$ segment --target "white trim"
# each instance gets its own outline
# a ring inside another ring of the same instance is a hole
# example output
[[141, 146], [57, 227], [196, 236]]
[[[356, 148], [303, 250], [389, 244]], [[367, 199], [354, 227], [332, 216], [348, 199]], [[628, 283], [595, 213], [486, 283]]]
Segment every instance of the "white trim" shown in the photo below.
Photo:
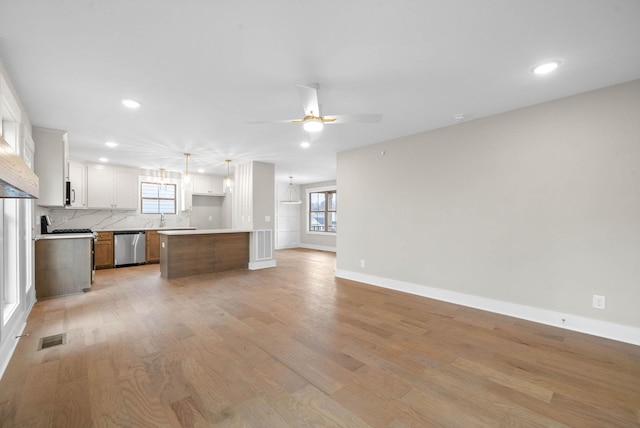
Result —
[[332, 185], [328, 186], [316, 187], [310, 188], [306, 188], [305, 191], [307, 195], [310, 193], [316, 192], [331, 191], [336, 190], [337, 192], [337, 185]]
[[26, 321], [19, 326], [18, 332], [14, 332], [6, 333], [3, 330], [3, 336], [7, 336], [5, 340], [2, 341], [2, 345], [0, 347], [0, 379], [1, 379], [5, 371], [18, 344], [19, 340], [16, 336], [20, 336], [23, 332], [26, 327]]
[[301, 244], [300, 243], [299, 248], [303, 248], [316, 250], [332, 252], [336, 253], [336, 247], [326, 246], [317, 245], [311, 244]]
[[256, 270], [273, 267], [276, 267], [276, 262], [275, 258], [270, 260], [251, 262], [249, 263], [248, 268], [250, 270]]
[[417, 284], [364, 274], [346, 270], [336, 269], [335, 276], [368, 284], [434, 299], [492, 312], [539, 323], [636, 345], [640, 345], [640, 328], [568, 314], [477, 296], [425, 286]]
[[27, 324], [27, 319], [35, 303], [35, 298], [27, 310], [22, 314], [20, 322], [15, 324], [15, 327], [6, 332], [3, 328], [2, 335], [3, 340], [0, 343], [0, 379], [2, 378], [5, 371], [18, 344], [19, 340], [16, 336], [19, 336], [23, 334]]

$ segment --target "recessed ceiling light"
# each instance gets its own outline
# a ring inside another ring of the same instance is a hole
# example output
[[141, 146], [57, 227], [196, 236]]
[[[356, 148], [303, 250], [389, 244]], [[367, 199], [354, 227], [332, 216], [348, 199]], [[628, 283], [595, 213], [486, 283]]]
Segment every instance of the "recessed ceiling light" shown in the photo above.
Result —
[[118, 144], [118, 143], [112, 141], [108, 141], [104, 144], [107, 146], [113, 148], [119, 145]]
[[206, 171], [202, 168], [200, 168], [196, 171], [198, 171], [198, 173], [203, 173]]
[[306, 148], [310, 147], [310, 143], [305, 141], [306, 142], [301, 142], [300, 145], [302, 148]]
[[453, 116], [453, 117], [455, 121], [460, 122], [464, 121], [466, 119], [466, 115], [464, 114], [457, 114]]
[[545, 74], [549, 73], [557, 69], [562, 61], [556, 60], [552, 60], [554, 61], [549, 61], [544, 63], [537, 66], [533, 69], [534, 74], [542, 75]]
[[122, 104], [131, 109], [135, 109], [139, 108], [141, 104], [137, 101], [132, 99], [122, 99]]
[[101, 162], [108, 162], [108, 158], [104, 157], [100, 157], [99, 160]]

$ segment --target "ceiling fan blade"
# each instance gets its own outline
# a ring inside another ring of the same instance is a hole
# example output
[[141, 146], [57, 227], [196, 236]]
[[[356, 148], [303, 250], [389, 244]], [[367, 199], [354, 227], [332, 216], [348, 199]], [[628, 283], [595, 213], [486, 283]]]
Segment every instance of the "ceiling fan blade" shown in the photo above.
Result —
[[320, 116], [318, 97], [317, 91], [319, 86], [312, 83], [307, 85], [297, 85], [302, 104], [304, 110], [305, 116]]
[[296, 121], [300, 121], [301, 124], [302, 122], [302, 120], [296, 119], [287, 119], [289, 120], [285, 120], [265, 121], [256, 121], [246, 122], [249, 124], [262, 124], [281, 123], [296, 123]]
[[342, 123], [376, 123], [380, 122], [382, 118], [382, 114], [346, 114], [344, 115], [331, 115], [322, 117], [326, 120], [330, 119], [334, 119], [333, 123], [339, 124]]

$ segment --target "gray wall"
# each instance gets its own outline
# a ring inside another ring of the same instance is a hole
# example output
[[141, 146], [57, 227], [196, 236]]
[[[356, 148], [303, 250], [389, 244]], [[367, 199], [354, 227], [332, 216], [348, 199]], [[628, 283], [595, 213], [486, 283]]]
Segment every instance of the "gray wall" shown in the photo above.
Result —
[[[302, 203], [300, 206], [300, 246], [303, 247], [320, 249], [332, 251], [336, 249], [337, 234], [312, 234], [308, 233], [308, 227], [307, 222], [309, 202], [307, 196], [307, 189], [318, 188], [332, 186], [336, 186], [336, 180], [323, 182], [307, 184], [300, 187], [300, 196]], [[341, 218], [341, 196], [338, 192], [338, 234], [340, 234], [342, 229]]]
[[[640, 80], [624, 84], [343, 153], [338, 154], [339, 230], [337, 270], [395, 280], [603, 321], [640, 328], [640, 96]], [[592, 294], [606, 295], [606, 310], [592, 309]], [[360, 268], [360, 260], [365, 260], [366, 268]]]

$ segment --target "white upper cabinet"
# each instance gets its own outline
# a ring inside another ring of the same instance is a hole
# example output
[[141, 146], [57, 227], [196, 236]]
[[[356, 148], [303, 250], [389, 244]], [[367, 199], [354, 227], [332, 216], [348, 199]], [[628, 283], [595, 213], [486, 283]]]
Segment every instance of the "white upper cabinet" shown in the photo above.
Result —
[[65, 206], [65, 189], [67, 173], [68, 142], [67, 133], [63, 131], [37, 127], [33, 127], [33, 139], [35, 143], [35, 170], [36, 174], [39, 178], [40, 196], [36, 204], [43, 206], [60, 207]]
[[197, 195], [215, 195], [224, 196], [223, 187], [223, 179], [217, 176], [207, 175], [197, 175], [192, 175], [193, 185], [192, 194]]
[[70, 184], [69, 207], [74, 208], [83, 209], [87, 207], [86, 202], [86, 168], [84, 164], [72, 161], [68, 161], [68, 180]]
[[89, 165], [87, 168], [87, 208], [101, 209], [137, 210], [138, 206], [138, 174], [136, 170], [105, 167], [101, 165]]

